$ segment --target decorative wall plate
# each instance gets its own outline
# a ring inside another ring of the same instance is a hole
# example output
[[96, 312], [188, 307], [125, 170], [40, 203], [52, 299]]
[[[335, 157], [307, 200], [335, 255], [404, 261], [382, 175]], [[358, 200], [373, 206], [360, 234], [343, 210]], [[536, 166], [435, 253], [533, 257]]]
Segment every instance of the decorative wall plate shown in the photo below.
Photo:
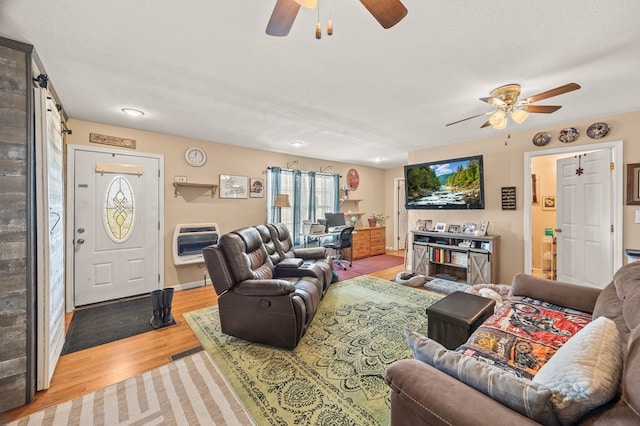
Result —
[[350, 169], [347, 173], [347, 183], [348, 185], [351, 189], [353, 191], [357, 190], [357, 189], [359, 185], [359, 175], [356, 169]]
[[569, 127], [569, 128], [562, 129], [559, 136], [559, 140], [564, 143], [571, 143], [578, 139], [579, 133], [578, 129], [577, 129], [573, 127]]
[[204, 151], [200, 148], [196, 147], [192, 147], [187, 149], [185, 153], [185, 159], [190, 166], [199, 167], [205, 164], [206, 160], [206, 155]]
[[593, 139], [599, 139], [606, 136], [610, 131], [610, 127], [607, 123], [601, 122], [597, 122], [590, 125], [586, 132], [588, 136]]
[[532, 140], [533, 144], [537, 146], [544, 146], [548, 144], [550, 142], [551, 138], [551, 134], [547, 132], [537, 132], [539, 133], [535, 134]]

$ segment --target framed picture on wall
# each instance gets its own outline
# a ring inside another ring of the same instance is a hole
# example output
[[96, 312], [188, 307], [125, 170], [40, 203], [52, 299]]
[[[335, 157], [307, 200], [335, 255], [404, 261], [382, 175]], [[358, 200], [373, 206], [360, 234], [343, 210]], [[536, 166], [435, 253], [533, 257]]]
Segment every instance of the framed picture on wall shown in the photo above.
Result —
[[640, 163], [636, 163], [632, 164], [627, 164], [627, 205], [640, 205]]
[[250, 181], [250, 198], [263, 198], [264, 196], [264, 180], [260, 178], [251, 178]]
[[437, 223], [435, 227], [435, 231], [438, 232], [445, 232], [446, 230], [446, 224], [444, 223]]
[[501, 192], [502, 210], [516, 210], [516, 188], [514, 185], [509, 187], [502, 187]]
[[221, 174], [220, 177], [219, 188], [220, 198], [248, 198], [248, 179], [246, 176], [226, 175]]
[[542, 199], [542, 210], [556, 210], [556, 196], [543, 196]]

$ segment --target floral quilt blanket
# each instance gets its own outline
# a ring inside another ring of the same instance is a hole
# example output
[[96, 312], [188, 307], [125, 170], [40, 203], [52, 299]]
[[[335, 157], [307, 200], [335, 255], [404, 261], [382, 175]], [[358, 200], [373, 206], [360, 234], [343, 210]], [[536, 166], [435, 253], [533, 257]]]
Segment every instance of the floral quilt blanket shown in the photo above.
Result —
[[590, 314], [525, 297], [513, 297], [508, 300], [486, 321], [474, 332], [468, 341], [457, 349], [461, 353], [494, 365], [523, 378], [530, 379], [565, 342], [592, 320]]

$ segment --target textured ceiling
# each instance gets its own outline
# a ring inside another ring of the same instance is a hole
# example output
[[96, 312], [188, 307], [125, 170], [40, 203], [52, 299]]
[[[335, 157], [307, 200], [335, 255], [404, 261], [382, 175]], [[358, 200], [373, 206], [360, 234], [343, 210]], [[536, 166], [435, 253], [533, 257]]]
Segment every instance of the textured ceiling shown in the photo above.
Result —
[[[0, 0], [0, 35], [34, 45], [69, 116], [73, 118], [267, 150], [385, 168], [406, 164], [408, 151], [506, 133], [515, 126], [520, 130], [534, 130], [583, 119], [640, 110], [640, 3], [636, 0], [448, 1], [402, 0], [409, 12], [405, 20], [385, 31], [357, 0], [320, 0], [322, 21], [331, 1], [334, 36], [314, 39], [316, 12], [302, 8], [288, 38], [267, 37], [264, 30], [276, 0], [251, 0], [239, 1], [95, 0], [73, 1]], [[483, 117], [445, 128], [446, 123], [492, 110], [479, 99], [501, 84], [521, 83], [524, 97], [571, 82], [578, 82], [583, 88], [539, 103], [564, 107], [552, 115], [534, 114], [522, 125], [510, 124], [506, 130], [480, 129]], [[119, 111], [125, 106], [145, 110], [145, 117], [133, 120]], [[306, 144], [297, 150], [289, 144], [298, 139]], [[379, 163], [371, 163], [376, 156], [384, 159]]]

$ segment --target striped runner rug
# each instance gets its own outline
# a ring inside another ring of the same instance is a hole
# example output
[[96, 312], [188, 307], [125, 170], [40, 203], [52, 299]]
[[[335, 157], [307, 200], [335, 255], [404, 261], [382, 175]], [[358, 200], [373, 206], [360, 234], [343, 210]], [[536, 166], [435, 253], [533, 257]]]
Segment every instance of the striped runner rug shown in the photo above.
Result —
[[202, 351], [195, 354], [129, 379], [17, 420], [9, 425], [199, 425], [250, 425], [255, 424], [246, 412], [242, 404], [237, 398], [206, 352]]

